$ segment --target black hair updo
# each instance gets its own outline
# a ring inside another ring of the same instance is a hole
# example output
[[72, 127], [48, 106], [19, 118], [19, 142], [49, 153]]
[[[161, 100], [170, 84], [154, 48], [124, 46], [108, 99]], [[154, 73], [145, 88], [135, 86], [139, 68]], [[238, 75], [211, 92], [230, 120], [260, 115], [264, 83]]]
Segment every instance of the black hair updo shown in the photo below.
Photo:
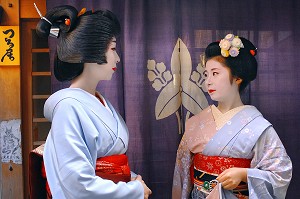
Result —
[[[120, 34], [120, 24], [117, 18], [111, 11], [105, 10], [106, 11], [99, 10], [94, 12], [90, 11], [85, 12], [78, 15], [77, 9], [72, 6], [66, 5], [62, 5], [54, 8], [48, 11], [44, 17], [48, 20], [41, 19], [37, 25], [36, 30], [37, 34], [42, 37], [48, 37], [51, 29], [55, 27], [59, 29], [58, 41], [54, 64], [54, 73], [56, 78], [60, 81], [68, 81], [73, 79], [81, 74], [83, 70], [83, 63], [96, 63], [100, 64], [107, 63], [105, 54], [107, 50], [108, 46], [112, 39]], [[69, 20], [69, 23], [65, 23], [65, 20]]]
[[255, 79], [257, 74], [257, 61], [255, 57], [257, 49], [250, 41], [242, 37], [239, 37], [241, 40], [244, 47], [239, 49], [239, 54], [235, 57], [230, 56], [226, 57], [222, 56], [220, 45], [219, 47], [220, 42], [213, 42], [208, 45], [205, 51], [205, 63], [209, 60], [217, 57], [218, 61], [220, 61], [224, 64], [229, 68], [230, 68], [232, 76], [241, 78], [242, 82], [239, 88], [239, 91], [242, 92], [247, 86], [250, 82], [251, 81]]

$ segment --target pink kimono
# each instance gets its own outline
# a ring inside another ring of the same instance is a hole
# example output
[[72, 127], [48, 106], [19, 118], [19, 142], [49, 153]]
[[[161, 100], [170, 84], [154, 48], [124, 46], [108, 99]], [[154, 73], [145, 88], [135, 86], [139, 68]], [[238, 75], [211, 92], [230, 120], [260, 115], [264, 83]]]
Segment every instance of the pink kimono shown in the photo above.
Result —
[[[254, 199], [259, 198], [285, 198], [286, 192], [292, 176], [292, 164], [280, 139], [272, 126], [255, 107], [246, 105], [229, 119], [225, 123], [219, 130], [217, 127], [211, 106], [189, 119], [186, 123], [186, 128], [178, 149], [174, 174], [172, 194], [172, 199], [203, 198], [209, 198], [207, 193], [203, 192], [203, 186], [192, 182], [191, 171], [193, 172], [194, 154], [202, 154], [206, 156], [213, 156], [225, 158], [232, 158], [249, 159], [250, 163], [250, 167], [247, 173], [247, 184], [249, 194], [246, 198]], [[226, 190], [218, 185], [218, 191], [214, 190], [214, 194], [218, 193], [220, 198], [232, 199], [238, 197], [230, 190]], [[222, 169], [224, 170], [231, 167], [231, 165], [225, 165]], [[208, 169], [211, 165], [205, 162], [203, 163]]]

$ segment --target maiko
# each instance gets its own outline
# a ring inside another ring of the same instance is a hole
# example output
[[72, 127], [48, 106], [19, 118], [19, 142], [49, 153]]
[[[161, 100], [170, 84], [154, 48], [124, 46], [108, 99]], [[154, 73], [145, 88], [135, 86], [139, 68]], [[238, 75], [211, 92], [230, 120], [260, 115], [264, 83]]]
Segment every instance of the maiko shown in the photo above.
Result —
[[15, 59], [13, 55], [13, 49], [14, 45], [11, 41], [11, 38], [13, 38], [15, 34], [14, 31], [15, 30], [9, 29], [5, 31], [2, 32], [6, 35], [10, 34], [9, 36], [5, 38], [5, 42], [6, 42], [8, 46], [8, 50], [7, 48], [6, 52], [1, 59], [1, 61], [2, 63], [6, 55], [12, 62]]

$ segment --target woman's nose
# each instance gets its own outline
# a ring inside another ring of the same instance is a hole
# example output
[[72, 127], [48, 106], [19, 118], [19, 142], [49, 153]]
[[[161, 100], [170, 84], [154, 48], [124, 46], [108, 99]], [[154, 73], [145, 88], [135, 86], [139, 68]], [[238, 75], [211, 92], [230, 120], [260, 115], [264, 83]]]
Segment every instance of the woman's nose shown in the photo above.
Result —
[[205, 80], [205, 83], [207, 86], [212, 84], [210, 76], [207, 76]]
[[116, 55], [116, 63], [119, 63], [120, 62], [120, 58], [117, 52]]

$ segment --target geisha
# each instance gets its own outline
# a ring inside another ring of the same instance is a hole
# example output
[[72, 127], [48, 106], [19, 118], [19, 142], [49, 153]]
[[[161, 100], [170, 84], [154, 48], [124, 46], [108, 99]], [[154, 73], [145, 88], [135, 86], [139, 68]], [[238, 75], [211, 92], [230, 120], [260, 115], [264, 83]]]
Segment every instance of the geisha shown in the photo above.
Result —
[[257, 62], [255, 58], [257, 51], [256, 47], [248, 40], [229, 33], [222, 41], [209, 44], [205, 51], [205, 64], [206, 86], [211, 99], [217, 102], [217, 105], [212, 105], [207, 108], [187, 121], [185, 132], [178, 148], [173, 182], [172, 199], [179, 198], [183, 199], [190, 198], [224, 198], [229, 199], [240, 198], [260, 199], [265, 198], [285, 198], [286, 193], [292, 176], [292, 163], [280, 139], [272, 125], [254, 106], [243, 104], [240, 94], [257, 75]]

